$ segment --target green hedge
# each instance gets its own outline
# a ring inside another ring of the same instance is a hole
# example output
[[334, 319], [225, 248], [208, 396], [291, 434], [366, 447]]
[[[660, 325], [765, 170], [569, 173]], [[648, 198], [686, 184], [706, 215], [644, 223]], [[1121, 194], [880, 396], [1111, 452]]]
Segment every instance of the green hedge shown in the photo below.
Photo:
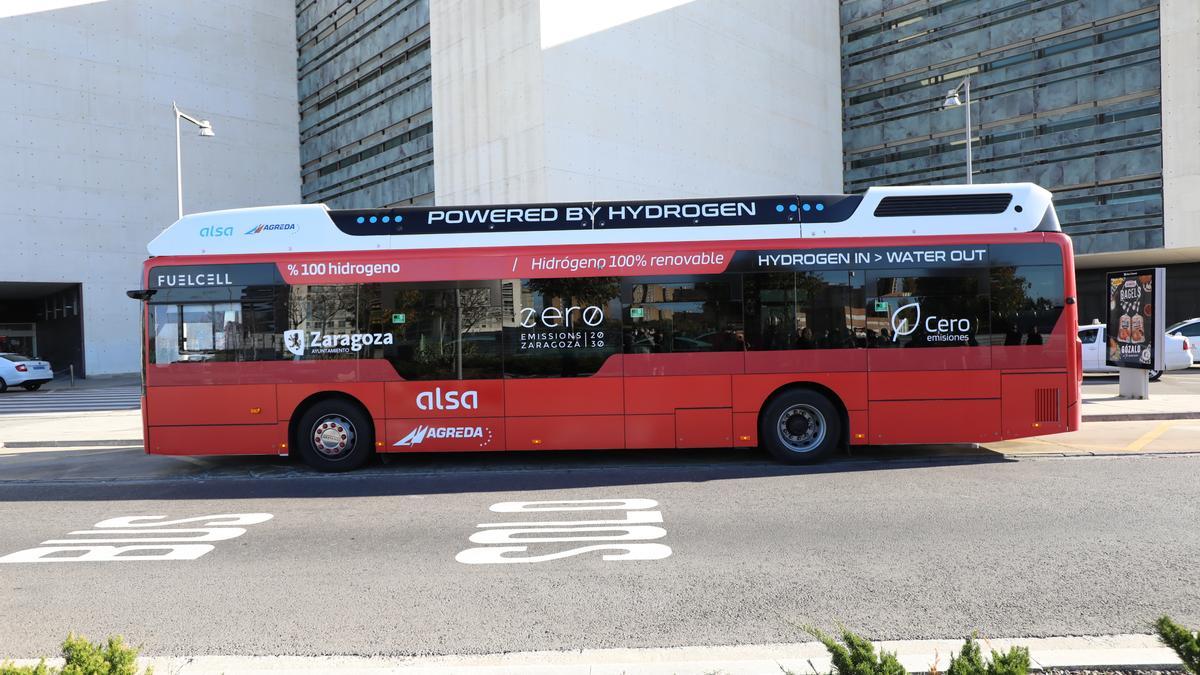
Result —
[[[0, 664], [0, 675], [137, 675], [136, 659], [139, 652], [138, 648], [125, 645], [121, 636], [110, 637], [106, 644], [93, 644], [84, 637], [70, 634], [62, 644], [62, 653], [65, 663], [61, 669], [47, 666], [43, 660], [34, 666], [15, 666], [8, 662]], [[152, 669], [147, 669], [145, 675], [152, 675]]]

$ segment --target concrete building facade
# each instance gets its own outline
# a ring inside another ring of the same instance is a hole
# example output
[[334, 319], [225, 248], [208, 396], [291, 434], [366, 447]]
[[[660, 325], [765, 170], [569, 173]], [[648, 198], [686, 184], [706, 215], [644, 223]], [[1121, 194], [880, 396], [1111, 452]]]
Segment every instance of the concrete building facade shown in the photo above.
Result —
[[590, 199], [619, 199], [841, 191], [837, 6], [833, 2], [801, 3], [785, 0], [732, 3], [725, 0], [630, 0], [582, 3], [571, 0], [431, 0], [435, 193], [439, 204]]
[[204, 139], [186, 122], [182, 142], [184, 205], [187, 212], [299, 201], [299, 166], [297, 145], [295, 7], [293, 0], [223, 0], [201, 3], [166, 0], [7, 0], [0, 11], [0, 150], [6, 161], [0, 185], [0, 231], [7, 253], [0, 274], [0, 350], [35, 351], [60, 371], [73, 364], [77, 374], [97, 375], [138, 370], [139, 304], [127, 298], [124, 291], [140, 287], [147, 242], [177, 218], [173, 100], [187, 113], [211, 121], [216, 136]]
[[1061, 219], [1077, 245], [1082, 316], [1093, 316], [1103, 268], [1168, 264], [1169, 318], [1200, 315], [1200, 4], [1190, 0], [854, 0], [730, 2], [726, 0], [219, 0], [201, 5], [160, 0], [16, 0], [0, 5], [0, 38], [7, 68], [0, 72], [0, 142], [11, 161], [0, 189], [0, 222], [11, 249], [27, 251], [0, 273], [0, 347], [34, 352], [93, 375], [137, 369], [137, 313], [123, 291], [136, 286], [145, 243], [175, 217], [172, 102], [214, 124], [215, 138], [199, 138], [185, 125], [182, 147], [186, 211], [305, 201], [341, 208], [808, 192], [860, 192], [870, 185], [959, 182], [964, 179], [963, 109], [940, 108], [946, 90], [971, 77], [976, 182], [1034, 181], [1055, 191]]
[[1052, 190], [1064, 230], [1071, 234], [1076, 248], [1081, 317], [1086, 320], [1102, 315], [1103, 270], [1148, 265], [1168, 265], [1168, 320], [1200, 315], [1200, 217], [1196, 201], [1200, 98], [1200, 5], [1190, 0], [924, 0], [841, 0], [844, 167], [848, 192], [879, 184], [960, 183], [965, 181], [964, 109], [942, 107], [946, 91], [971, 78], [974, 182], [1032, 181]]

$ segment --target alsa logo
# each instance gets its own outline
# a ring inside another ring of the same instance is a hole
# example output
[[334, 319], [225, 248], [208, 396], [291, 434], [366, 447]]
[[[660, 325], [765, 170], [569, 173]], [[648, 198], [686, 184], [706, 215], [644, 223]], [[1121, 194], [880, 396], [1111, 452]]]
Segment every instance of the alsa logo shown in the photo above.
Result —
[[245, 235], [252, 235], [270, 231], [276, 231], [295, 230], [297, 226], [293, 223], [271, 223], [269, 224], [259, 224], [251, 228], [245, 232]]
[[469, 439], [478, 443], [478, 447], [485, 447], [494, 439], [491, 429], [479, 426], [454, 426], [436, 427], [420, 424], [393, 445], [406, 448], [419, 445], [428, 439]]
[[365, 346], [378, 345], [394, 345], [394, 335], [389, 333], [324, 334], [320, 331], [312, 331], [306, 336], [303, 330], [295, 329], [283, 332], [284, 345], [288, 351], [297, 356], [303, 356], [308, 349], [313, 353], [325, 353], [358, 352]]
[[233, 227], [219, 227], [209, 226], [201, 229], [199, 233], [201, 237], [211, 238], [220, 237], [226, 237], [233, 236], [234, 232]]
[[432, 392], [427, 391], [419, 393], [416, 398], [416, 403], [418, 408], [425, 411], [438, 410], [478, 409], [478, 392], [473, 390], [462, 392], [455, 390], [443, 391], [438, 387]]

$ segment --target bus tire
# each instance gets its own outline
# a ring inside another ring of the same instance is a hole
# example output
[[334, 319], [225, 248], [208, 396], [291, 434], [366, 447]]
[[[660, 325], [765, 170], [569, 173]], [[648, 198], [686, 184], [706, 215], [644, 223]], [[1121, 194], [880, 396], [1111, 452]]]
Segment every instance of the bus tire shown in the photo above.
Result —
[[336, 399], [330, 399], [318, 402], [306, 409], [297, 423], [292, 447], [298, 447], [305, 462], [314, 469], [324, 472], [343, 472], [358, 468], [370, 458], [374, 450], [374, 429], [370, 417], [357, 406], [347, 401]]
[[841, 418], [835, 405], [825, 396], [815, 391], [804, 389], [794, 389], [778, 395], [764, 409], [759, 422], [759, 436], [764, 447], [779, 461], [791, 464], [807, 464], [823, 460], [837, 449], [841, 436]]

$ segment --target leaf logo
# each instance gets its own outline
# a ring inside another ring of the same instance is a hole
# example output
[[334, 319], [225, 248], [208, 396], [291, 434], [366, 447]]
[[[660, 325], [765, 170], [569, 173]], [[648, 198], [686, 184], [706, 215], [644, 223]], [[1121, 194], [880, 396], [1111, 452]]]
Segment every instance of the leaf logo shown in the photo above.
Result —
[[[893, 333], [892, 341], [894, 342], [901, 336], [907, 336], [913, 333], [920, 323], [921, 315], [921, 310], [919, 302], [915, 302], [900, 306], [891, 315], [890, 322]], [[901, 314], [910, 309], [914, 310], [911, 322], [909, 321], [909, 317], [902, 317]]]

